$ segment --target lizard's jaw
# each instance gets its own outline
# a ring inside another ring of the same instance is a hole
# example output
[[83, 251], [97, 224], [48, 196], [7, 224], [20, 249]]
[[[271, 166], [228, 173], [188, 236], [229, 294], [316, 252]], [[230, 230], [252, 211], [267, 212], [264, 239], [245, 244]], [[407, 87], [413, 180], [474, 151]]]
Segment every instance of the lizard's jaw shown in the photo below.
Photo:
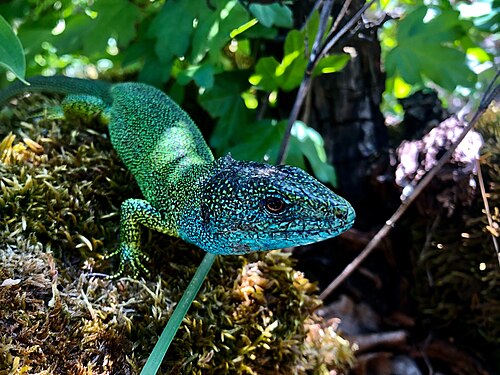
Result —
[[347, 201], [344, 201], [340, 209], [338, 204], [337, 209], [327, 216], [320, 214], [309, 217], [289, 218], [273, 225], [268, 223], [264, 227], [257, 224], [253, 226], [247, 224], [243, 227], [238, 225], [234, 226], [226, 226], [211, 234], [217, 246], [211, 247], [207, 242], [203, 248], [207, 251], [222, 254], [243, 254], [256, 251], [264, 251], [296, 246], [300, 246], [322, 241], [334, 237], [351, 228], [355, 219], [355, 214], [354, 210]]

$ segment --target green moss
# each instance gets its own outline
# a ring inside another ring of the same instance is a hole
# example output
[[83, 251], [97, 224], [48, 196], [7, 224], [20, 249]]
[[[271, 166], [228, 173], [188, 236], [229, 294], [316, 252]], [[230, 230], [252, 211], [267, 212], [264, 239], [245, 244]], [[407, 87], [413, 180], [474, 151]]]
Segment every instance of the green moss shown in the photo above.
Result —
[[[136, 183], [117, 158], [102, 127], [89, 128], [76, 124], [39, 120], [19, 123], [18, 118], [27, 119], [28, 109], [53, 103], [44, 97], [33, 95], [0, 112], [0, 226], [0, 354], [0, 374], [23, 373], [133, 374], [139, 372], [203, 255], [202, 251], [181, 241], [144, 230], [144, 247], [151, 256], [150, 268], [153, 275], [150, 280], [134, 280], [126, 277], [114, 282], [102, 278], [99, 273], [112, 273], [118, 260], [103, 260], [102, 256], [118, 245], [119, 207], [124, 198], [141, 197]], [[239, 257], [235, 256], [219, 257], [183, 323], [166, 357], [163, 373], [209, 374], [214, 373], [326, 373], [330, 370], [344, 371], [352, 364], [353, 354], [349, 343], [337, 335], [331, 326], [313, 314], [320, 303], [313, 285], [294, 269], [292, 258], [280, 251]]]

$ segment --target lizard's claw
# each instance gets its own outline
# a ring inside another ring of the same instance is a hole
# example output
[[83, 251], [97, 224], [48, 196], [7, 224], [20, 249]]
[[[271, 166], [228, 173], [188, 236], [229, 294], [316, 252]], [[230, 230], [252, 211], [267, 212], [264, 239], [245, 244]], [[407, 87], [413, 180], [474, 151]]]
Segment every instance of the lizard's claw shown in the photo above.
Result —
[[122, 243], [116, 250], [104, 256], [104, 259], [108, 259], [115, 256], [119, 254], [120, 256], [120, 262], [118, 272], [109, 278], [115, 279], [120, 277], [124, 275], [127, 268], [131, 269], [132, 277], [137, 278], [140, 272], [142, 272], [148, 276], [150, 273], [141, 261], [149, 261], [149, 257], [141, 251], [138, 246]]

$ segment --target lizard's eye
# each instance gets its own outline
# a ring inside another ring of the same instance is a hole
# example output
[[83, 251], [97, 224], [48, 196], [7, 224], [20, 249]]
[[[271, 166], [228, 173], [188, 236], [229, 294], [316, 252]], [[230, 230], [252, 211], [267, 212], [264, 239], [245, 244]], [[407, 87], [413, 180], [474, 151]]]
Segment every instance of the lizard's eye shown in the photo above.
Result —
[[270, 213], [277, 214], [283, 212], [286, 208], [287, 206], [285, 202], [281, 198], [274, 196], [271, 196], [264, 198], [262, 202], [263, 207]]

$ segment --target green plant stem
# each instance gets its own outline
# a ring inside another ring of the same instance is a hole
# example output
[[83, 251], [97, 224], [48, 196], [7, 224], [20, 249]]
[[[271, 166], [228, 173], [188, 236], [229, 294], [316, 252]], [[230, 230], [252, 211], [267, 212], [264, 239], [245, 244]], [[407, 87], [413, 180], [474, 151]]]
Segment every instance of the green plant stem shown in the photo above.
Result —
[[156, 374], [169, 347], [183, 319], [192, 303], [208, 273], [209, 272], [216, 257], [215, 254], [207, 253], [203, 259], [191, 281], [180, 300], [156, 344], [140, 374], [143, 375], [149, 375]]

